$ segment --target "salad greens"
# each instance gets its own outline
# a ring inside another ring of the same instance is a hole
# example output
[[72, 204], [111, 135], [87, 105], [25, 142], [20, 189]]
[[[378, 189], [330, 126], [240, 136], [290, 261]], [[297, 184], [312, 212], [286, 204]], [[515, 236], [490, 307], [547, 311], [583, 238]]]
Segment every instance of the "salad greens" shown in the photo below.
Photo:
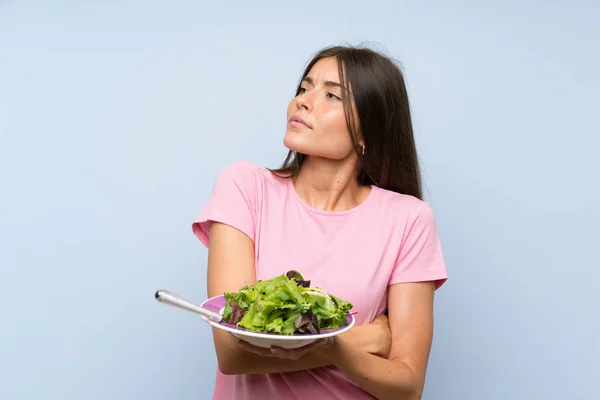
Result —
[[347, 325], [347, 314], [353, 305], [318, 288], [310, 288], [310, 281], [305, 280], [299, 272], [293, 270], [288, 273], [269, 280], [259, 281], [252, 285], [246, 285], [235, 293], [225, 292], [226, 304], [223, 315], [223, 321], [254, 331], [275, 333], [289, 335], [297, 333], [318, 333], [322, 330], [342, 327]]

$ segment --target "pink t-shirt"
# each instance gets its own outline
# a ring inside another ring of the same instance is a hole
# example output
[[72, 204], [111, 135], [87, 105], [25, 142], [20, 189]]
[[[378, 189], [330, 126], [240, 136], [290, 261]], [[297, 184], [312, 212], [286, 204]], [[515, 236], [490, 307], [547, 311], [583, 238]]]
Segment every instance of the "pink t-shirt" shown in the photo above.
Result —
[[[217, 179], [210, 199], [193, 224], [194, 234], [208, 247], [209, 221], [216, 221], [233, 226], [254, 240], [256, 278], [262, 280], [273, 278], [292, 269], [300, 271], [315, 286], [353, 303], [357, 325], [368, 323], [387, 308], [387, 286], [402, 282], [435, 281], [438, 288], [446, 281], [447, 273], [436, 229], [434, 216], [428, 204], [414, 197], [373, 187], [366, 200], [351, 210], [340, 212], [321, 211], [311, 207], [299, 197], [291, 180], [280, 180], [268, 170], [245, 162], [238, 162], [224, 169]], [[239, 375], [224, 375], [218, 369], [213, 399], [230, 400], [259, 399], [263, 400], [298, 399], [372, 399], [373, 397], [349, 379], [334, 366], [290, 373]]]

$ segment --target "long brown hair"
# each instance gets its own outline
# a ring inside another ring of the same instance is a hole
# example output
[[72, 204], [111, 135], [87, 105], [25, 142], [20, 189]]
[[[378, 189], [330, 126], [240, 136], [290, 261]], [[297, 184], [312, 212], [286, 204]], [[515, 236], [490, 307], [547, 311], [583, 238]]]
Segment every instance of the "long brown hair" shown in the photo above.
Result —
[[[344, 46], [333, 46], [319, 51], [307, 65], [296, 90], [296, 96], [300, 91], [302, 81], [318, 61], [324, 58], [335, 57], [338, 63], [341, 83], [347, 88], [351, 88], [358, 119], [359, 127], [354, 124], [352, 100], [343, 90], [342, 97], [348, 129], [360, 161], [358, 175], [358, 183], [364, 185], [374, 185], [381, 188], [422, 199], [421, 177], [413, 131], [409, 102], [404, 77], [398, 65], [390, 58], [370, 49]], [[292, 178], [299, 172], [306, 155], [291, 150], [280, 168], [271, 170], [278, 176], [284, 178]], [[358, 139], [362, 137], [365, 146], [363, 155]]]

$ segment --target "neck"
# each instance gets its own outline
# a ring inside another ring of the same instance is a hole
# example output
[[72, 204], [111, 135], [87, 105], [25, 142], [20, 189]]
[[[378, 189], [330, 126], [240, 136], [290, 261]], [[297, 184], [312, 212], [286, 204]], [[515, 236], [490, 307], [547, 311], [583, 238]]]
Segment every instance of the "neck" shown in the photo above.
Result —
[[357, 178], [357, 159], [351, 159], [339, 161], [308, 156], [304, 161], [298, 174], [294, 179], [294, 186], [299, 196], [311, 207], [325, 211], [344, 211], [356, 207], [366, 199], [370, 192], [370, 188], [359, 185]]

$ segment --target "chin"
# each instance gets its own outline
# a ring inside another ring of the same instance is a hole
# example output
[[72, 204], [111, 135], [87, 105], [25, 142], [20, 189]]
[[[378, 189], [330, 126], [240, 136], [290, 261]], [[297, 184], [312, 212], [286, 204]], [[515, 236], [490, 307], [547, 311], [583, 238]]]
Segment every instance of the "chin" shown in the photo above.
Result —
[[298, 143], [290, 140], [284, 140], [285, 147], [294, 152], [308, 156], [315, 157], [332, 160], [341, 160], [348, 156], [348, 153], [343, 154], [337, 149], [331, 149], [331, 151], [327, 151], [330, 149], [324, 149], [323, 146], [317, 146], [306, 142], [302, 143]]
[[287, 131], [283, 141], [284, 146], [290, 150], [297, 153], [306, 154], [310, 155], [311, 151], [310, 152], [312, 146], [307, 142], [306, 138], [301, 137], [295, 132], [291, 132]]
[[302, 135], [299, 135], [295, 132], [288, 132], [284, 138], [284, 146], [290, 150], [300, 154], [304, 154], [308, 156], [316, 156], [323, 157], [323, 149], [319, 149], [319, 146], [311, 141], [311, 140]]
[[342, 160], [347, 158], [353, 151], [352, 147], [347, 147], [343, 145], [331, 143], [331, 146], [325, 146], [321, 143], [316, 142], [314, 139], [295, 131], [288, 131], [285, 136], [283, 142], [285, 147], [292, 151], [309, 156], [318, 157], [333, 160]]

